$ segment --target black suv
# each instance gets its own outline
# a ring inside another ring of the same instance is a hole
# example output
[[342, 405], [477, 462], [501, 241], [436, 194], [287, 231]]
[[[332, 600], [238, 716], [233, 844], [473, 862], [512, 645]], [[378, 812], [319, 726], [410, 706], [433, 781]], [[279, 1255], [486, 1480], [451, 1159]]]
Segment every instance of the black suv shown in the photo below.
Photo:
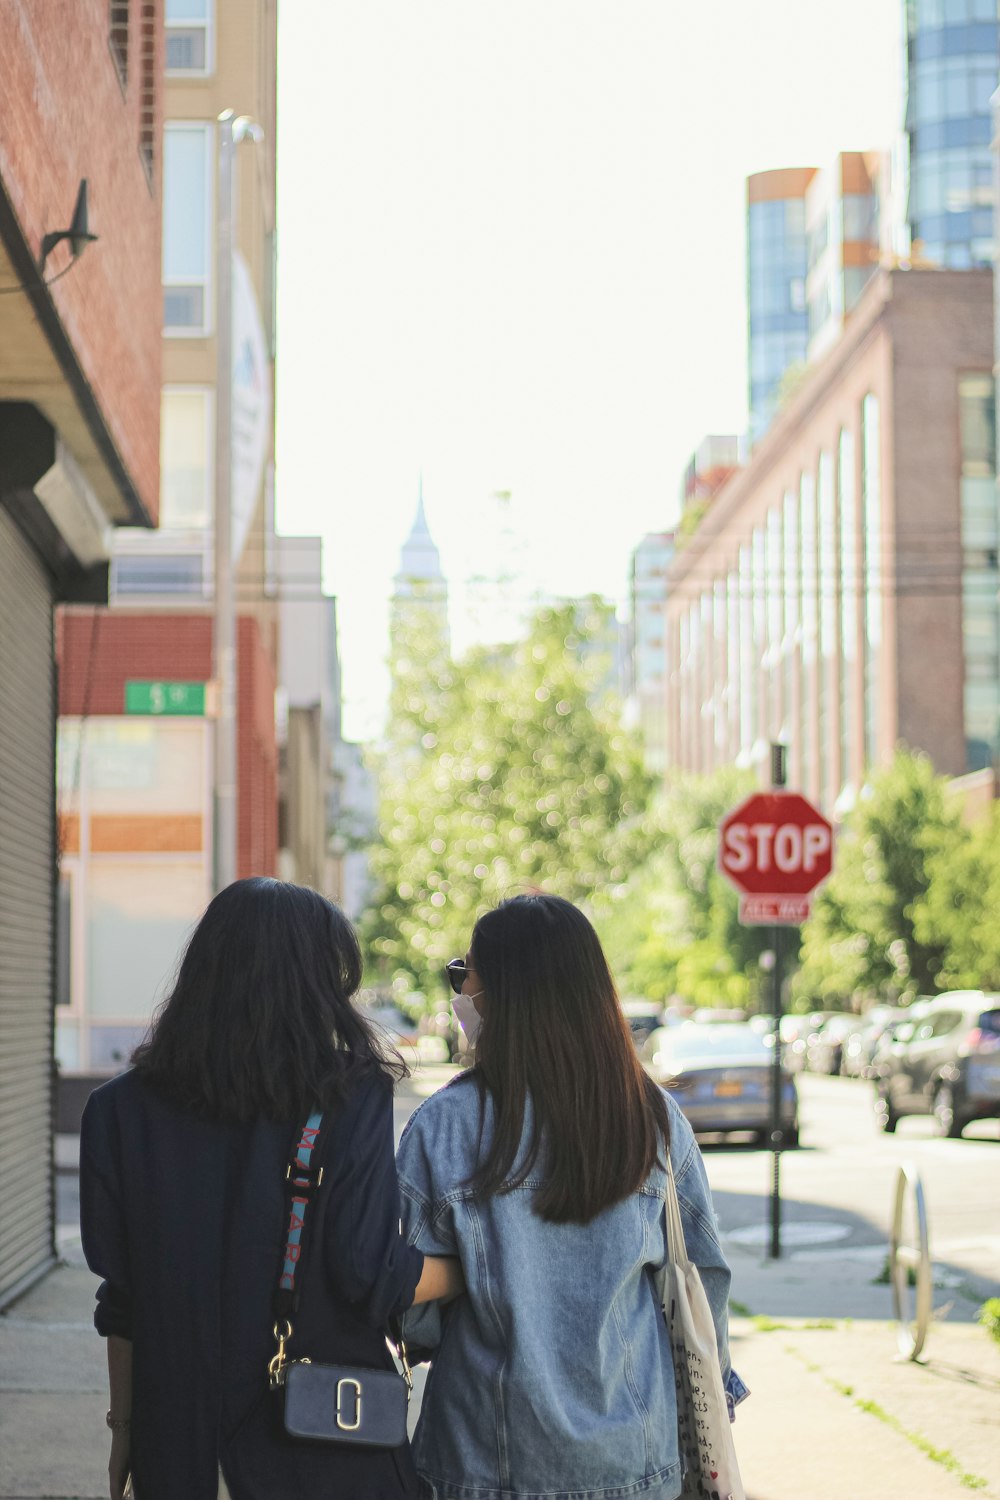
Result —
[[973, 991], [952, 991], [912, 1005], [905, 1019], [893, 1024], [891, 1040], [885, 1039], [874, 1061], [876, 1122], [882, 1131], [893, 1132], [900, 1117], [907, 1115], [932, 1114], [940, 1136], [959, 1137], [965, 1126], [973, 1120], [1000, 1116], [1000, 995]]

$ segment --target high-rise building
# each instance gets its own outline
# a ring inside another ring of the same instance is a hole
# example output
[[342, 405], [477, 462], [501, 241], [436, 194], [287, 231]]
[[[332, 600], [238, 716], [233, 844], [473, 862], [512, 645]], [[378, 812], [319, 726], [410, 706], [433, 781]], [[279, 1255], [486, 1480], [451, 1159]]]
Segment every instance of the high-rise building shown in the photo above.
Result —
[[882, 240], [888, 236], [887, 213], [882, 211], [889, 194], [890, 168], [888, 153], [841, 152], [830, 166], [816, 171], [806, 193], [806, 222], [808, 253], [806, 292], [808, 319], [808, 359], [815, 360], [838, 339], [847, 317], [878, 267]]
[[997, 0], [905, 0], [905, 130], [908, 152], [907, 217], [914, 261], [962, 269], [992, 263], [994, 231], [990, 99], [1000, 80], [1000, 30]]
[[55, 1253], [52, 1160], [53, 1086], [52, 1011], [65, 1005], [70, 967], [77, 959], [71, 936], [57, 947], [55, 929], [56, 816], [54, 606], [72, 600], [106, 601], [111, 528], [154, 525], [158, 506], [160, 219], [163, 18], [161, 0], [136, 5], [4, 6], [0, 42], [3, 102], [0, 112], [0, 614], [0, 1305], [4, 1305], [53, 1263]]
[[779, 169], [757, 173], [747, 179], [747, 275], [750, 437], [754, 443], [766, 431], [778, 406], [782, 381], [790, 367], [806, 362], [808, 352], [806, 194], [815, 171], [812, 167]]
[[807, 366], [835, 343], [849, 315], [882, 259], [891, 255], [892, 213], [896, 210], [889, 152], [843, 152], [826, 168], [785, 169], [757, 174], [747, 180], [748, 308], [751, 443], [760, 441], [780, 406], [792, 393]]

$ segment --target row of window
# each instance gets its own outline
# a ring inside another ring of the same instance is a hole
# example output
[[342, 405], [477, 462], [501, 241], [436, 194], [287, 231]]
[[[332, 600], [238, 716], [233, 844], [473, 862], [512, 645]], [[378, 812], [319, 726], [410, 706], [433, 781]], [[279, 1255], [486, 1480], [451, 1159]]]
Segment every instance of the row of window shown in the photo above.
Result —
[[909, 72], [909, 123], [916, 127], [932, 124], [942, 120], [974, 115], [989, 115], [990, 99], [1000, 80], [1000, 65], [995, 54], [989, 57], [974, 56], [956, 57], [919, 63]]
[[953, 269], [970, 269], [974, 267], [986, 267], [992, 265], [994, 249], [992, 240], [978, 240], [970, 243], [955, 242], [950, 244], [941, 242], [921, 241], [919, 247], [922, 258], [935, 265]]
[[[678, 622], [678, 722], [683, 734], [705, 722], [706, 732], [732, 740], [717, 747], [722, 755], [749, 755], [756, 741], [790, 736], [800, 765], [816, 767], [819, 792], [831, 806], [840, 786], [834, 786], [836, 748], [840, 785], [858, 773], [857, 746], [866, 762], [874, 757], [878, 741], [883, 558], [879, 410], [877, 398], [869, 393], [860, 407], [860, 495], [855, 484], [855, 434], [843, 428], [835, 455], [821, 452], [815, 473], [802, 473], [797, 491], [789, 491], [752, 533], [727, 578], [717, 580]], [[805, 674], [816, 664], [816, 722], [811, 714]], [[713, 712], [703, 717], [707, 694]], [[681, 756], [697, 765], [700, 756]]]
[[991, 120], [989, 115], [970, 115], [962, 118], [947, 118], [934, 123], [912, 125], [908, 126], [910, 160], [918, 160], [923, 153], [989, 147], [991, 139]]
[[988, 148], [975, 151], [954, 151], [922, 154], [911, 163], [909, 190], [909, 215], [914, 216], [992, 207], [994, 197], [992, 154]]
[[922, 61], [938, 57], [977, 54], [984, 55], [997, 48], [997, 21], [988, 22], [978, 21], [970, 23], [921, 29], [909, 37], [909, 56], [914, 61]]
[[993, 228], [993, 215], [991, 209], [979, 209], [974, 211], [956, 212], [925, 216], [914, 216], [911, 222], [913, 237], [924, 243], [941, 243], [946, 244], [958, 242], [969, 244], [974, 240], [989, 243]]
[[964, 24], [972, 22], [997, 21], [1000, 11], [997, 0], [909, 0], [908, 11], [909, 29], [911, 33], [926, 28]]

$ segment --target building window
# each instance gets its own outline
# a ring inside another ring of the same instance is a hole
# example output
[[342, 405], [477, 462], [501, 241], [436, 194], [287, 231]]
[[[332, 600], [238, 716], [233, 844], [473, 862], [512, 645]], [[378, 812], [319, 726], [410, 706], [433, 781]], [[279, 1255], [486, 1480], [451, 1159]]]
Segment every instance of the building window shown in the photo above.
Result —
[[129, 38], [129, 0], [109, 0], [109, 46], [122, 88], [126, 88], [128, 76]]
[[728, 698], [727, 687], [729, 672], [729, 633], [727, 615], [727, 587], [724, 579], [717, 579], [713, 586], [713, 669], [712, 698], [713, 740], [715, 751], [715, 764], [726, 764], [729, 758], [728, 731], [726, 708]]
[[855, 676], [858, 642], [858, 546], [853, 434], [848, 429], [841, 429], [838, 448], [838, 491], [841, 551], [840, 586], [841, 634], [840, 727], [840, 767], [842, 788], [849, 786], [855, 770], [854, 741], [856, 727], [854, 710]]
[[967, 374], [959, 379], [959, 418], [961, 445], [961, 528], [963, 555], [962, 601], [964, 657], [964, 709], [967, 769], [974, 770], [994, 765], [1000, 748], [1000, 609], [998, 605], [998, 539], [1000, 532], [996, 483], [996, 437], [994, 381], [988, 374]]
[[750, 545], [740, 547], [739, 556], [740, 637], [740, 751], [748, 762], [757, 736], [756, 719], [756, 694], [757, 676], [753, 608], [753, 577]]
[[866, 765], [876, 760], [878, 745], [878, 715], [882, 636], [883, 562], [879, 406], [878, 397], [868, 393], [862, 403], [862, 539], [864, 551], [864, 629], [862, 641], [864, 655], [863, 678], [864, 706], [864, 753]]
[[838, 604], [838, 571], [839, 565], [832, 457], [828, 451], [822, 451], [819, 456], [817, 492], [819, 625], [818, 706], [818, 749], [820, 792], [825, 810], [831, 810], [836, 797], [833, 766], [836, 730], [835, 676], [837, 657]]
[[145, 554], [120, 555], [115, 558], [112, 565], [111, 591], [114, 598], [132, 595], [176, 595], [204, 597], [204, 558], [199, 552], [169, 554], [157, 552]]
[[167, 334], [178, 336], [203, 336], [210, 331], [209, 303], [211, 290], [212, 158], [213, 128], [207, 123], [170, 123], [164, 128], [163, 237], [164, 325]]
[[728, 752], [725, 758], [735, 760], [740, 750], [740, 600], [738, 574], [735, 569], [729, 573], [727, 581], [727, 615], [728, 627], [726, 700], [727, 724], [727, 742]]
[[165, 26], [166, 70], [170, 76], [207, 76], [214, 70], [213, 0], [166, 0]]
[[767, 729], [769, 738], [779, 738], [788, 713], [788, 705], [782, 679], [782, 661], [785, 608], [783, 577], [783, 562], [782, 511], [776, 508], [768, 512], [766, 535], [767, 645], [765, 661], [769, 703]]
[[817, 615], [818, 591], [816, 505], [815, 479], [811, 472], [803, 472], [800, 477], [798, 502], [799, 516], [799, 547], [801, 562], [801, 659], [799, 717], [797, 726], [804, 780], [811, 784], [815, 782], [814, 768], [816, 759], [815, 726], [811, 711], [810, 688], [816, 668]]
[[154, 177], [157, 115], [156, 60], [156, 7], [152, 0], [143, 0], [141, 7], [140, 60], [140, 156], [150, 184]]
[[767, 559], [766, 532], [763, 525], [754, 529], [751, 542], [751, 551], [753, 623], [753, 671], [755, 687], [755, 706], [753, 737], [766, 743], [770, 735], [768, 682], [766, 657], [768, 624], [767, 603]]
[[212, 393], [209, 389], [193, 387], [165, 387], [161, 397], [160, 508], [160, 528], [165, 529], [205, 529], [210, 524], [213, 508], [213, 462], [214, 458]]

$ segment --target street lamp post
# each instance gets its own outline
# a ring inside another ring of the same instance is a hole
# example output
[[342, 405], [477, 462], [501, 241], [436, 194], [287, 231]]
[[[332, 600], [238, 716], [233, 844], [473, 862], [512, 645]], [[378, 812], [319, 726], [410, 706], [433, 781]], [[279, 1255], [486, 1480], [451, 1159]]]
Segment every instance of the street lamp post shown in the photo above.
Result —
[[237, 676], [238, 672], [232, 534], [232, 371], [233, 358], [232, 273], [235, 209], [234, 148], [243, 140], [261, 141], [262, 128], [245, 116], [236, 117], [231, 109], [218, 116], [218, 187], [216, 280], [216, 316], [217, 362], [215, 416], [214, 609], [213, 674], [218, 685], [218, 708], [215, 742], [214, 888], [219, 891], [236, 880], [238, 811]]

